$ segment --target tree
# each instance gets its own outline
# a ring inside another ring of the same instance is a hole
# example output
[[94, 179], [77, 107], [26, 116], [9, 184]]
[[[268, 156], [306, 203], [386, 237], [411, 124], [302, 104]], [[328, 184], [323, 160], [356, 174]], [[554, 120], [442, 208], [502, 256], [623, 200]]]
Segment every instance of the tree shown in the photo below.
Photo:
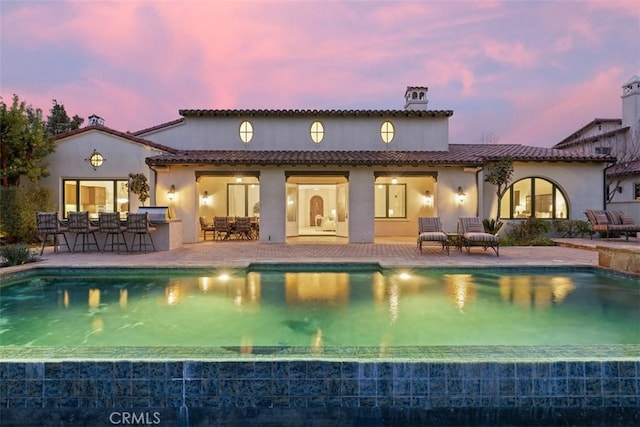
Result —
[[52, 137], [47, 134], [45, 123], [42, 119], [42, 111], [31, 106], [22, 101], [14, 93], [12, 105], [8, 108], [0, 97], [0, 177], [2, 186], [17, 186], [21, 176], [26, 175], [32, 182], [37, 182], [39, 178], [48, 176], [44, 160], [47, 156], [55, 151], [55, 144]]
[[77, 115], [75, 115], [70, 119], [63, 104], [58, 104], [57, 100], [54, 99], [50, 114], [47, 118], [46, 127], [47, 133], [52, 136], [68, 132], [79, 128], [85, 120]]
[[488, 172], [485, 178], [485, 181], [496, 186], [496, 192], [498, 200], [496, 219], [496, 223], [499, 221], [501, 209], [501, 196], [511, 180], [513, 173], [513, 161], [508, 157], [504, 157], [497, 161], [492, 162], [488, 164]]
[[150, 187], [146, 175], [139, 173], [130, 173], [129, 176], [130, 179], [128, 185], [130, 191], [138, 196], [139, 201], [144, 205], [145, 201], [150, 197]]
[[611, 202], [618, 192], [618, 188], [620, 188], [622, 183], [634, 176], [637, 176], [638, 164], [640, 161], [640, 127], [633, 132], [629, 131], [614, 141], [613, 142], [614, 155], [618, 158], [616, 164], [607, 171], [606, 179], [607, 187], [607, 202]]

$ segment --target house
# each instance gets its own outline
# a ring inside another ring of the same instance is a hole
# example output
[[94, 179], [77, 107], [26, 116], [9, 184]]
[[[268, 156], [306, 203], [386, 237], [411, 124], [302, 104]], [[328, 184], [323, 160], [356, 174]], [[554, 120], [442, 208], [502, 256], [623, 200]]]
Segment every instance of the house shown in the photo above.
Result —
[[452, 110], [428, 110], [427, 87], [410, 85], [404, 93], [404, 108], [393, 110], [284, 110], [236, 109], [208, 110], [180, 109], [180, 119], [131, 133], [116, 131], [92, 120], [89, 126], [57, 137], [57, 149], [50, 159], [50, 176], [41, 182], [54, 189], [61, 217], [73, 210], [88, 210], [95, 216], [100, 211], [136, 211], [141, 204], [127, 192], [126, 183], [130, 172], [146, 174], [151, 185], [151, 205], [169, 206], [182, 227], [181, 239], [186, 243], [197, 242], [201, 235], [198, 217], [247, 216], [259, 218], [261, 243], [282, 243], [294, 235], [334, 235], [356, 243], [372, 243], [376, 237], [415, 236], [419, 216], [440, 216], [445, 231], [455, 231], [457, 216], [495, 217], [499, 200], [494, 186], [484, 181], [489, 164], [507, 156], [513, 160], [513, 181], [501, 196], [501, 218], [508, 221], [531, 216], [548, 219], [583, 219], [584, 209], [602, 206], [605, 195], [603, 176], [605, 168], [615, 162], [613, 155], [515, 144], [450, 144], [448, 132]]
[[607, 208], [625, 211], [636, 220], [640, 220], [640, 76], [635, 75], [622, 85], [622, 118], [596, 118], [561, 141], [553, 146], [556, 149], [578, 151], [585, 153], [591, 153], [604, 154], [616, 156], [618, 162], [606, 169]]

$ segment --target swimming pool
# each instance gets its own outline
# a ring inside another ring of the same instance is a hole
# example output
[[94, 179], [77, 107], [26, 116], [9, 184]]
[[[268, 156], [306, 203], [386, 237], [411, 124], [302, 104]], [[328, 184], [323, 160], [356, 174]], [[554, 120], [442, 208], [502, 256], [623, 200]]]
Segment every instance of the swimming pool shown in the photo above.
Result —
[[[497, 269], [381, 269], [371, 265], [305, 266], [260, 266], [247, 271], [207, 269], [41, 269], [2, 278], [0, 342], [0, 426], [27, 421], [39, 425], [112, 425], [123, 420], [181, 426], [244, 424], [349, 425], [555, 425], [569, 421], [575, 425], [637, 425], [640, 402], [640, 355], [637, 280], [591, 268]], [[331, 280], [320, 282], [323, 273]]]
[[0, 296], [1, 346], [161, 347], [232, 348], [248, 353], [260, 347], [305, 348], [320, 353], [326, 348], [436, 346], [551, 346], [640, 344], [640, 288], [626, 277], [588, 270], [560, 270], [550, 271], [440, 269], [404, 270], [351, 267], [346, 271], [299, 266], [292, 271], [267, 268], [248, 270], [98, 270], [94, 269], [46, 270], [16, 278], [3, 285]]

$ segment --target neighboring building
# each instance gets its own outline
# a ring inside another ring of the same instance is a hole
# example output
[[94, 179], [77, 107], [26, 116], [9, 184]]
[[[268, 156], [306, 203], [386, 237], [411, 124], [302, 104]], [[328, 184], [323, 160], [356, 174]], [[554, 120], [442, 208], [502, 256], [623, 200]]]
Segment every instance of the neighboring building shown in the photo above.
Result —
[[607, 207], [611, 209], [619, 209], [628, 213], [636, 219], [640, 221], [640, 76], [634, 76], [622, 86], [622, 118], [595, 119], [557, 144], [552, 148], [590, 153], [613, 155], [617, 158], [617, 163], [606, 170], [608, 199]]
[[[176, 217], [182, 220], [184, 242], [197, 242], [201, 236], [198, 216], [260, 216], [260, 242], [282, 243], [292, 235], [341, 235], [350, 242], [368, 243], [381, 236], [416, 236], [418, 216], [439, 216], [446, 231], [455, 231], [457, 216], [495, 217], [497, 208], [496, 188], [484, 181], [488, 163], [507, 156], [514, 160], [513, 183], [501, 197], [501, 218], [509, 220], [531, 216], [552, 219], [584, 219], [584, 209], [602, 207], [604, 198], [603, 170], [616, 159], [610, 155], [509, 144], [450, 144], [448, 135], [451, 110], [427, 110], [427, 87], [408, 87], [405, 93], [405, 109], [394, 110], [179, 110], [180, 119], [133, 133], [118, 132], [101, 125], [93, 125], [59, 136], [57, 149], [50, 159], [50, 176], [42, 182], [56, 191], [59, 210], [64, 217], [69, 210], [88, 210], [96, 216], [98, 211], [135, 211], [139, 205], [135, 197], [127, 194], [123, 186], [130, 172], [143, 172], [149, 177], [152, 189], [151, 205], [170, 205]], [[106, 159], [99, 167], [89, 163], [96, 151]]]

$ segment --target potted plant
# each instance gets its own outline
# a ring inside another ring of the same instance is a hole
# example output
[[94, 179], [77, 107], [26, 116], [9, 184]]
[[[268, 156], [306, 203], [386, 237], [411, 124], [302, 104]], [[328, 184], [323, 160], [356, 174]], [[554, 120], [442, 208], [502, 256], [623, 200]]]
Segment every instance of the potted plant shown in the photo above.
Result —
[[144, 207], [146, 200], [150, 198], [150, 187], [146, 175], [139, 173], [129, 173], [129, 181], [128, 185], [129, 189], [133, 194], [137, 195], [139, 200]]

